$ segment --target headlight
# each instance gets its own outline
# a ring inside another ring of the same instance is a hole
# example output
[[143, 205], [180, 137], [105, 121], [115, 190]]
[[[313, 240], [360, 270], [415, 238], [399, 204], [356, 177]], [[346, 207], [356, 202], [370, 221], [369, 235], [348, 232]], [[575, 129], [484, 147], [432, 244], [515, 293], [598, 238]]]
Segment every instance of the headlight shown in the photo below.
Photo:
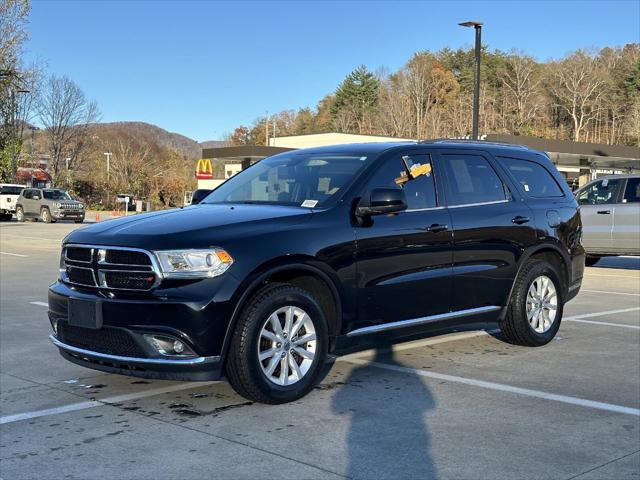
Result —
[[83, 203], [82, 205], [81, 203], [79, 206], [80, 209], [83, 209], [84, 207]]
[[61, 208], [61, 203], [59, 202], [57, 202], [53, 204], [54, 208], [59, 208], [57, 209]]
[[200, 278], [215, 277], [224, 273], [232, 264], [234, 260], [225, 250], [217, 248], [205, 250], [156, 251], [155, 254], [157, 256], [164, 278]]

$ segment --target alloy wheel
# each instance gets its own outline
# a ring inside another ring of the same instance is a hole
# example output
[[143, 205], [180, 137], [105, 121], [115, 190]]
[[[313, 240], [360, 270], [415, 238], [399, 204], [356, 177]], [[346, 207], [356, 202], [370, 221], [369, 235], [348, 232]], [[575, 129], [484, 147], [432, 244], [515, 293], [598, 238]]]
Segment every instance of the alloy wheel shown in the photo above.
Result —
[[309, 315], [301, 307], [289, 305], [279, 308], [269, 316], [262, 326], [258, 342], [258, 360], [263, 373], [270, 382], [280, 386], [288, 386], [299, 382], [309, 370], [315, 357], [317, 343], [315, 327]]
[[541, 334], [546, 332], [550, 329], [554, 322], [556, 317], [558, 306], [558, 299], [556, 287], [551, 279], [544, 274], [535, 278], [531, 284], [528, 291], [526, 301], [526, 309], [527, 319], [532, 329], [537, 333]]

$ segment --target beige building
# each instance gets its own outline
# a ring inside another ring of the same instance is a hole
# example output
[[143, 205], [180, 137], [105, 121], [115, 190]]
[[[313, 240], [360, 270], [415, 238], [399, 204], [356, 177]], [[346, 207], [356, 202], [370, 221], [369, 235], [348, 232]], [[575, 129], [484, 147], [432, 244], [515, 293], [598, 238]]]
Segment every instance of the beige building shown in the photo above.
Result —
[[293, 149], [315, 147], [334, 145], [360, 143], [383, 142], [414, 141], [413, 139], [382, 136], [339, 133], [321, 133], [319, 134], [310, 134], [278, 137], [269, 139], [269, 146]]
[[[483, 136], [483, 140], [523, 145], [538, 150], [545, 151], [571, 186], [576, 188], [601, 175], [640, 172], [640, 148], [627, 146], [594, 144], [590, 143], [544, 139], [533, 137], [496, 134]], [[277, 137], [269, 139], [269, 146], [251, 145], [203, 149], [203, 160], [199, 161], [196, 171], [198, 182], [198, 188], [214, 188], [243, 169], [268, 156], [294, 149], [355, 143], [415, 141], [414, 139], [340, 133], [324, 133]], [[210, 162], [205, 168], [204, 160]]]

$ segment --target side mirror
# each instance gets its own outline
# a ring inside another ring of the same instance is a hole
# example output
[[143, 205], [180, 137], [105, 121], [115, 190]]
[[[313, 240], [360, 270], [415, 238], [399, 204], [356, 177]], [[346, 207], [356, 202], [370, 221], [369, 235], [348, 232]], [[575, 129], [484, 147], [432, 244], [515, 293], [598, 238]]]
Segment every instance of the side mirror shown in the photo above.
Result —
[[367, 216], [385, 214], [396, 213], [407, 209], [407, 203], [405, 193], [401, 188], [377, 188], [371, 192], [368, 205], [366, 201], [357, 207], [356, 211], [356, 215], [363, 217]]

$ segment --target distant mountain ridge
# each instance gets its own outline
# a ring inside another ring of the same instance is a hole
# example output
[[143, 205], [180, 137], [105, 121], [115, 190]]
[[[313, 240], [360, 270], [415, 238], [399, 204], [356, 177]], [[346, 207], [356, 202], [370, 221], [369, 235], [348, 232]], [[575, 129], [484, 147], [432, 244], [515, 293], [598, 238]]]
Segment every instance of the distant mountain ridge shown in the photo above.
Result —
[[121, 122], [113, 122], [97, 123], [91, 126], [96, 132], [103, 128], [112, 129], [110, 128], [120, 129], [125, 128], [134, 136], [146, 139], [166, 148], [171, 149], [190, 159], [197, 159], [201, 158], [203, 148], [214, 148], [230, 145], [225, 141], [211, 141], [199, 142], [181, 134], [168, 131], [155, 125], [144, 122], [134, 121], [125, 121]]

